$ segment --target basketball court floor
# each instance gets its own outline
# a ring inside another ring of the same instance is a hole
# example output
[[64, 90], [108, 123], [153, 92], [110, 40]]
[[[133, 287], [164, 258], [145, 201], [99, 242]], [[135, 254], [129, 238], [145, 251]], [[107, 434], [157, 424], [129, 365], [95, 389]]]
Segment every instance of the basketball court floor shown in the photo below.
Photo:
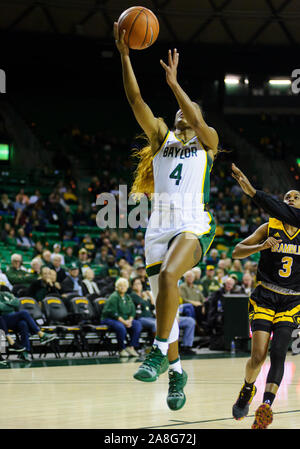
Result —
[[[256, 383], [258, 390], [250, 409], [249, 416], [241, 421], [235, 421], [231, 414], [232, 405], [235, 400], [242, 385], [245, 365], [248, 356], [231, 356], [227, 354], [217, 354], [182, 359], [183, 366], [190, 378], [185, 389], [187, 401], [183, 409], [179, 411], [170, 411], [165, 403], [168, 386], [167, 372], [154, 383], [147, 384], [136, 381], [132, 376], [140, 362], [136, 359], [104, 359], [106, 358], [34, 362], [26, 366], [19, 363], [11, 363], [10, 368], [0, 368], [0, 394], [1, 400], [0, 429], [172, 429], [176, 431], [180, 429], [250, 429], [255, 410], [262, 400], [264, 384], [269, 365], [267, 361]], [[273, 407], [274, 419], [270, 429], [300, 429], [300, 357], [289, 354], [286, 361], [285, 375]]]

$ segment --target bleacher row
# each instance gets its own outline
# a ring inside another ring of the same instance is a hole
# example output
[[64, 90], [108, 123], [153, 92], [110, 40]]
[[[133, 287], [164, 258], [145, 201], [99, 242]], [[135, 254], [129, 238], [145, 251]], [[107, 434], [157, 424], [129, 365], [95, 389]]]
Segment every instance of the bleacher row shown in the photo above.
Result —
[[[40, 306], [34, 298], [28, 297], [22, 297], [18, 298], [20, 303], [19, 311], [26, 310], [36, 322], [42, 331], [56, 335], [58, 337], [46, 346], [41, 345], [39, 337], [35, 335], [30, 337], [31, 345], [31, 355], [34, 359], [34, 354], [38, 354], [39, 358], [47, 356], [47, 354], [54, 354], [56, 358], [66, 357], [67, 355], [79, 353], [83, 357], [95, 356], [100, 352], [108, 352], [109, 355], [115, 355], [118, 351], [117, 339], [114, 332], [109, 331], [108, 325], [100, 324], [102, 310], [107, 298], [103, 297], [95, 297], [90, 298], [72, 295], [73, 297], [63, 299], [57, 296], [48, 296], [44, 298]], [[143, 331], [140, 336], [140, 347], [143, 348], [145, 344], [151, 344], [151, 338], [148, 332]], [[10, 333], [13, 337], [19, 339], [11, 330]]]

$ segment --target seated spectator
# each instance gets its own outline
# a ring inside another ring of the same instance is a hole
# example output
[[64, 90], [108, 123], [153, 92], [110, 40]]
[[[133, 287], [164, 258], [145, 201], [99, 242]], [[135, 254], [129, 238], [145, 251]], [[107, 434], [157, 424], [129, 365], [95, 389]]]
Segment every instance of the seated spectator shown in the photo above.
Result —
[[51, 269], [55, 271], [56, 272], [57, 280], [58, 283], [61, 284], [63, 280], [64, 280], [66, 276], [66, 272], [65, 270], [62, 266], [62, 258], [61, 254], [55, 253], [56, 254], [52, 254], [52, 262]]
[[62, 232], [63, 240], [70, 241], [75, 241], [79, 240], [76, 238], [76, 231], [74, 227], [73, 219], [69, 217], [66, 223], [67, 224], [64, 224]]
[[206, 258], [206, 264], [209, 265], [217, 266], [218, 263], [220, 259], [218, 250], [213, 248], [211, 250], [209, 254]]
[[52, 255], [50, 251], [46, 249], [44, 251], [43, 249], [42, 258], [41, 256], [42, 263], [44, 266], [48, 266], [50, 269], [52, 266], [51, 255]]
[[20, 335], [21, 344], [25, 349], [25, 351], [20, 352], [20, 358], [25, 361], [30, 361], [29, 353], [31, 352], [30, 335], [37, 334], [40, 338], [41, 343], [45, 344], [55, 339], [56, 335], [51, 335], [44, 332], [40, 329], [30, 315], [27, 310], [18, 311], [20, 304], [18, 299], [10, 293], [4, 292], [0, 292], [0, 327], [4, 332], [7, 337], [9, 329]]
[[239, 237], [239, 238], [243, 239], [247, 237], [249, 234], [249, 225], [247, 223], [245, 218], [241, 218], [240, 221], [240, 226], [238, 231]]
[[81, 277], [79, 275], [80, 272], [78, 263], [72, 263], [69, 267], [67, 274], [65, 278], [62, 282], [61, 284], [62, 290], [62, 294], [66, 295], [67, 294], [75, 294], [79, 296], [83, 296], [83, 289]]
[[250, 273], [249, 271], [245, 272], [242, 279], [241, 292], [244, 293], [249, 296], [254, 288], [254, 280]]
[[156, 319], [154, 313], [155, 307], [154, 300], [152, 294], [149, 290], [143, 291], [143, 285], [140, 278], [137, 277], [131, 280], [131, 291], [130, 295], [135, 305], [136, 311], [136, 318], [142, 323], [142, 328], [150, 331], [153, 338], [155, 337], [156, 327]]
[[87, 249], [83, 248], [81, 248], [78, 253], [78, 262], [77, 262], [80, 268], [81, 274], [83, 276], [86, 269], [90, 268], [91, 260], [89, 257]]
[[95, 275], [94, 270], [90, 269], [92, 268], [88, 268], [84, 271], [82, 285], [83, 291], [83, 295], [86, 296], [95, 294], [100, 295], [100, 291], [98, 286], [96, 282], [94, 281]]
[[86, 234], [83, 239], [81, 244], [82, 244], [83, 250], [84, 248], [87, 252], [89, 261], [90, 260], [93, 260], [95, 256], [96, 252], [96, 246], [93, 240], [89, 234]]
[[42, 257], [42, 254], [44, 250], [43, 245], [41, 241], [37, 241], [34, 246], [34, 254], [35, 256], [39, 256]]
[[34, 246], [34, 242], [28, 237], [25, 234], [25, 232], [23, 228], [20, 228], [18, 231], [18, 236], [16, 240], [17, 244], [17, 246], [25, 249], [32, 248], [30, 247]]
[[[54, 269], [50, 269], [50, 274], [49, 279], [53, 286], [54, 289], [55, 287], [58, 293], [57, 294], [60, 295], [61, 291], [61, 285], [59, 281], [58, 283], [57, 277], [57, 273]], [[55, 297], [56, 293], [52, 293]]]
[[28, 273], [26, 269], [22, 266], [22, 256], [19, 254], [13, 254], [11, 257], [11, 266], [7, 269], [6, 274], [7, 277], [10, 283], [14, 286], [16, 286], [24, 288], [28, 287], [31, 283], [33, 281], [36, 279], [36, 275]]
[[116, 259], [124, 258], [129, 263], [132, 265], [134, 261], [134, 259], [130, 249], [126, 243], [127, 242], [121, 241], [119, 245], [117, 245], [116, 250]]
[[[108, 325], [110, 329], [116, 333], [119, 349], [120, 357], [139, 356], [135, 348], [138, 348], [140, 335], [142, 327], [140, 321], [135, 319], [136, 311], [134, 303], [127, 291], [129, 286], [128, 280], [119, 277], [115, 284], [116, 291], [110, 295], [104, 306], [102, 314], [102, 323]], [[128, 347], [126, 344], [126, 333], [130, 333], [130, 341]]]
[[0, 268], [0, 291], [11, 291], [13, 287], [11, 283], [9, 281], [5, 273], [4, 274]]
[[50, 268], [46, 266], [42, 266], [40, 273], [40, 278], [32, 282], [28, 289], [27, 289], [26, 293], [29, 297], [33, 297], [35, 299], [40, 303], [48, 295], [50, 294], [57, 295], [61, 294], [51, 279], [51, 272]]
[[1, 232], [1, 241], [2, 241], [6, 243], [7, 239], [9, 235], [10, 230], [12, 229], [12, 225], [10, 223], [6, 222], [5, 221], [3, 228]]
[[151, 290], [150, 283], [146, 272], [146, 268], [144, 264], [140, 264], [136, 267], [136, 271], [137, 277], [139, 277], [141, 281], [143, 286], [143, 290]]
[[236, 275], [239, 282], [243, 281], [242, 280], [243, 274], [243, 269], [241, 261], [238, 259], [234, 259], [230, 270], [228, 273], [230, 275], [236, 274], [234, 275]]
[[[206, 275], [202, 278], [201, 283], [203, 287], [203, 296], [206, 298], [213, 292], [219, 289], [221, 287], [220, 286], [217, 279], [215, 275], [215, 266], [211, 265], [207, 265], [206, 268]], [[218, 265], [219, 267], [219, 265], [221, 261], [219, 261]]]
[[107, 276], [114, 277], [118, 277], [120, 273], [120, 270], [116, 263], [115, 258], [116, 257], [111, 254], [108, 254], [107, 258], [106, 269]]
[[8, 235], [6, 239], [6, 244], [9, 246], [17, 246], [17, 240], [15, 230], [14, 228], [11, 228], [8, 233]]
[[198, 285], [194, 285], [195, 276], [192, 269], [184, 274], [184, 281], [179, 287], [179, 292], [182, 299], [183, 303], [180, 307], [180, 311], [181, 315], [186, 316], [190, 316], [195, 319], [199, 327], [201, 328], [201, 325], [204, 320], [205, 316], [205, 299]]
[[76, 256], [73, 253], [74, 251], [72, 246], [67, 246], [65, 249], [65, 255], [64, 257], [65, 261], [65, 265], [67, 266], [74, 262], [78, 261], [77, 260]]
[[29, 271], [30, 274], [35, 275], [35, 281], [40, 275], [40, 271], [42, 266], [42, 262], [40, 257], [36, 257], [32, 259], [30, 263], [31, 267]]
[[183, 316], [179, 314], [178, 320], [179, 322], [179, 329], [184, 331], [183, 332], [182, 339], [181, 341], [180, 350], [181, 355], [195, 355], [195, 351], [192, 349], [194, 341], [195, 329], [196, 323], [195, 319], [189, 316]]
[[216, 291], [211, 293], [208, 299], [208, 309], [207, 320], [208, 330], [211, 338], [210, 345], [210, 349], [215, 350], [224, 349], [224, 308], [225, 294], [232, 293], [235, 285], [235, 280], [229, 276], [225, 281], [224, 286], [220, 288]]
[[51, 255], [51, 260], [53, 263], [53, 259], [56, 254], [60, 255], [61, 261], [61, 265], [65, 265], [65, 260], [64, 255], [61, 251], [61, 247], [60, 243], [55, 243], [53, 246], [53, 251]]
[[202, 273], [201, 268], [197, 267], [193, 267], [195, 268], [192, 268], [192, 272], [193, 272], [195, 277], [194, 282], [194, 284], [198, 286], [201, 292], [203, 292], [203, 287], [201, 283], [201, 275]]
[[74, 221], [74, 224], [77, 226], [82, 226], [87, 225], [87, 216], [83, 209], [83, 208], [82, 204], [79, 204], [75, 213], [73, 217]]
[[8, 214], [12, 214], [14, 210], [14, 206], [12, 201], [11, 201], [6, 193], [4, 193], [1, 195], [0, 206], [0, 211]]

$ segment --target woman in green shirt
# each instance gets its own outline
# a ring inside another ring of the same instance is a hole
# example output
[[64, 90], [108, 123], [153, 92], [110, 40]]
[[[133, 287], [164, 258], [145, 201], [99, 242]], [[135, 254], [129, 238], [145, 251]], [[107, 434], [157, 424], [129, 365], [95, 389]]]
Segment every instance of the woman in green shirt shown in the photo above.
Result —
[[[131, 297], [127, 292], [129, 285], [127, 278], [119, 278], [115, 284], [116, 291], [110, 295], [104, 306], [102, 313], [101, 320], [102, 323], [108, 325], [110, 329], [116, 333], [120, 353], [120, 357], [124, 357], [133, 356], [137, 357], [140, 355], [135, 351], [139, 344], [139, 339], [142, 328], [141, 322], [135, 319], [136, 311], [134, 303]], [[130, 335], [130, 340], [128, 346], [126, 343], [126, 336], [128, 332]]]

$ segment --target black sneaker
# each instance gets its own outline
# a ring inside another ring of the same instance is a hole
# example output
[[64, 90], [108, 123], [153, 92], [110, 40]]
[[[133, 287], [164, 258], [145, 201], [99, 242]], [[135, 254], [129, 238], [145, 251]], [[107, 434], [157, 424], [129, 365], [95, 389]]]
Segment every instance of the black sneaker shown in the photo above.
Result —
[[26, 350], [26, 348], [16, 342], [12, 345], [9, 345], [8, 350], [8, 351], [17, 352], [22, 352]]
[[244, 384], [240, 392], [237, 400], [235, 404], [233, 405], [232, 412], [234, 419], [239, 420], [243, 419], [248, 413], [249, 412], [249, 408], [253, 398], [255, 395], [257, 390], [254, 384], [251, 389], [251, 387], [246, 387], [245, 384]]

